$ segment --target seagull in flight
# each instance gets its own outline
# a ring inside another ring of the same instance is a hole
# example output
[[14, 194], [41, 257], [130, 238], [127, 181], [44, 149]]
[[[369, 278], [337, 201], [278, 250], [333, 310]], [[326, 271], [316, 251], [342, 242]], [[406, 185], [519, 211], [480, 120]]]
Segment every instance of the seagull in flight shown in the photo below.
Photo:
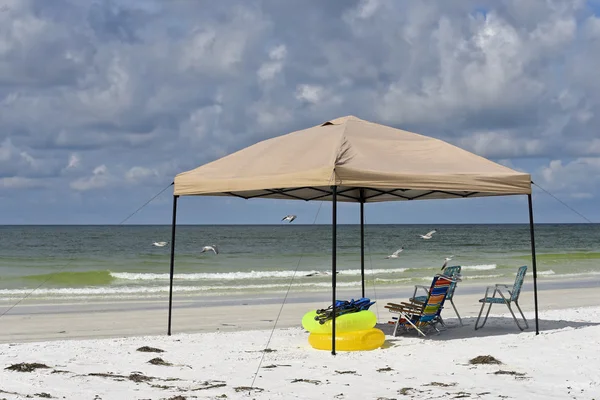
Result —
[[387, 259], [394, 258], [398, 258], [400, 253], [405, 249], [402, 246], [401, 248], [397, 250], [393, 253], [392, 254], [385, 257]]
[[[331, 271], [321, 271], [323, 272], [317, 271], [315, 271], [310, 273], [304, 276], [309, 277], [320, 275], [332, 275]], [[340, 271], [336, 271], [336, 275], [340, 273]]]
[[219, 253], [218, 249], [216, 245], [212, 245], [210, 246], [204, 246], [201, 252], [202, 253], [209, 251], [213, 251], [215, 254], [219, 254]]
[[424, 235], [418, 235], [423, 239], [424, 239], [428, 240], [432, 238], [432, 235], [436, 233], [438, 231], [435, 229], [431, 231]]
[[454, 255], [452, 255], [450, 256], [445, 258], [444, 261], [445, 261], [441, 269], [442, 271], [446, 268], [449, 261], [453, 259]]
[[154, 241], [153, 246], [159, 247], [163, 247], [166, 246], [168, 242], [160, 241], [162, 242], [155, 242]]
[[286, 219], [290, 223], [296, 219], [296, 215], [287, 215], [280, 221], [286, 221]]

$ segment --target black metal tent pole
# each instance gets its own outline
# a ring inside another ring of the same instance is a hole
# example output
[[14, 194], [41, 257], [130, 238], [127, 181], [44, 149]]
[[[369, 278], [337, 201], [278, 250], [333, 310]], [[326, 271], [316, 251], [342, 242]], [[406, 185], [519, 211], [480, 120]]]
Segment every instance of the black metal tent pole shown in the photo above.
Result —
[[174, 274], [174, 266], [175, 244], [176, 218], [178, 195], [174, 195], [173, 198], [172, 228], [171, 243], [170, 268], [170, 282], [169, 299], [168, 322], [168, 335], [171, 336], [171, 327], [172, 305], [173, 284]]
[[362, 294], [362, 298], [366, 297], [365, 296], [365, 284], [364, 261], [364, 189], [361, 188], [359, 192], [360, 194], [360, 221], [361, 243], [361, 274]]
[[533, 211], [532, 202], [532, 195], [528, 194], [529, 217], [530, 227], [531, 246], [532, 256], [533, 275], [534, 293], [535, 322], [536, 328], [536, 335], [540, 334], [539, 333], [538, 304], [537, 287], [537, 277], [536, 254], [535, 248], [534, 227]]
[[336, 276], [337, 272], [336, 267], [337, 230], [337, 186], [331, 186], [332, 192], [332, 310], [333, 314], [332, 325], [332, 355], [336, 354], [335, 350], [336, 328]]

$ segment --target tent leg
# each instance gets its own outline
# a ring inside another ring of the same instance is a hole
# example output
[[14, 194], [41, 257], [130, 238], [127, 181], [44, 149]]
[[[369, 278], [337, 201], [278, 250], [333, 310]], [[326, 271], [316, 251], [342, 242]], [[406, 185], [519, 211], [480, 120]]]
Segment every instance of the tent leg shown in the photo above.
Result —
[[333, 313], [332, 326], [332, 355], [336, 354], [335, 350], [336, 328], [336, 284], [337, 264], [336, 266], [337, 258], [336, 254], [337, 244], [337, 186], [331, 186], [332, 192], [332, 309]]
[[534, 295], [535, 319], [536, 331], [536, 335], [539, 335], [538, 305], [537, 284], [537, 276], [536, 253], [535, 249], [534, 226], [533, 212], [532, 199], [532, 195], [528, 194], [529, 215], [530, 229], [531, 242], [532, 260], [533, 273]]
[[365, 298], [365, 285], [364, 256], [364, 189], [360, 189], [360, 224], [361, 230], [360, 228], [361, 236], [361, 276], [362, 294], [362, 298]]
[[169, 299], [168, 322], [168, 335], [171, 336], [171, 328], [172, 306], [173, 283], [174, 275], [174, 267], [175, 245], [176, 219], [178, 195], [174, 195], [173, 200], [172, 226], [171, 243], [170, 266], [170, 282]]

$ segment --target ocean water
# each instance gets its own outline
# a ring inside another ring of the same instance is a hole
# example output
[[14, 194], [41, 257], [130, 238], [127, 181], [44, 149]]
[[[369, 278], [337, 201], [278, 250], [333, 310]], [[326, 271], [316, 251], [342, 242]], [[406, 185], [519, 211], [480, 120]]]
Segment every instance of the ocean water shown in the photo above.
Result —
[[[153, 241], [170, 241], [170, 226], [0, 226], [0, 300], [10, 303], [25, 297], [43, 302], [165, 298], [169, 288], [169, 267], [170, 247], [154, 247]], [[285, 292], [292, 281], [291, 290], [297, 293], [328, 290], [331, 286], [331, 226], [286, 224], [277, 225], [247, 226], [181, 226], [177, 228], [174, 290], [178, 298], [189, 296], [220, 296]], [[522, 265], [531, 265], [529, 225], [365, 225], [365, 268], [367, 285], [379, 287], [419, 284], [427, 282], [441, 267], [444, 257], [455, 255], [450, 265], [462, 265], [463, 281], [490, 283], [512, 281], [517, 268]], [[600, 275], [600, 225], [592, 224], [536, 224], [536, 241], [539, 283], [595, 279]], [[360, 288], [360, 227], [356, 225], [338, 226], [338, 288]], [[221, 254], [199, 253], [203, 246], [217, 244]], [[424, 240], [417, 236], [435, 228], [439, 231], [430, 240]], [[405, 248], [398, 259], [384, 259], [401, 246]]]

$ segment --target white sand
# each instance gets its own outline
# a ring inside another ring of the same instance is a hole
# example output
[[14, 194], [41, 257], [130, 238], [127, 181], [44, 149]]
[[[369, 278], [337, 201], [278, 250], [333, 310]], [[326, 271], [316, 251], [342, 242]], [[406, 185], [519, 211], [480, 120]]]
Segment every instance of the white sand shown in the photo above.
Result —
[[[238, 307], [184, 308], [174, 310], [174, 332], [213, 329], [205, 333], [177, 333], [172, 336], [136, 336], [102, 339], [77, 340], [76, 337], [123, 336], [144, 332], [163, 333], [166, 315], [164, 310], [76, 313], [49, 315], [8, 315], [0, 319], [0, 337], [5, 343], [0, 345], [0, 399], [21, 399], [28, 395], [47, 393], [56, 398], [77, 399], [162, 399], [180, 398], [277, 399], [439, 399], [450, 398], [493, 399], [600, 399], [600, 307], [588, 307], [598, 301], [594, 290], [540, 291], [540, 336], [535, 335], [531, 311], [526, 312], [531, 328], [523, 333], [518, 330], [504, 306], [493, 306], [493, 317], [482, 330], [473, 331], [478, 296], [460, 296], [455, 299], [467, 326], [459, 327], [450, 307], [443, 311], [450, 329], [421, 339], [412, 333], [394, 337], [388, 335], [384, 348], [368, 352], [340, 352], [336, 355], [312, 349], [307, 342], [308, 333], [298, 327], [302, 313], [313, 305], [293, 304], [284, 306], [283, 319], [274, 332], [270, 341], [272, 323], [260, 319], [274, 319], [280, 305]], [[27, 372], [4, 370], [8, 366], [22, 362], [47, 364], [50, 368]], [[502, 361], [501, 365], [469, 365], [469, 360], [480, 355], [491, 355]], [[389, 315], [384, 309], [385, 300], [378, 300], [379, 322], [387, 322]], [[135, 351], [143, 345], [165, 350], [160, 354]], [[147, 361], [158, 356], [173, 366], [150, 365]], [[153, 379], [137, 383], [127, 378], [137, 373]], [[531, 310], [530, 293], [522, 293], [525, 310]], [[235, 388], [250, 386], [263, 390], [236, 392]], [[62, 336], [70, 339], [39, 342], [26, 342], [32, 340], [51, 339]], [[125, 377], [89, 376], [90, 373], [117, 374]], [[501, 370], [525, 375], [499, 375], [494, 373]], [[66, 333], [57, 333], [60, 328], [66, 328]], [[263, 353], [265, 347], [276, 351]], [[256, 327], [262, 330], [242, 330]]]

